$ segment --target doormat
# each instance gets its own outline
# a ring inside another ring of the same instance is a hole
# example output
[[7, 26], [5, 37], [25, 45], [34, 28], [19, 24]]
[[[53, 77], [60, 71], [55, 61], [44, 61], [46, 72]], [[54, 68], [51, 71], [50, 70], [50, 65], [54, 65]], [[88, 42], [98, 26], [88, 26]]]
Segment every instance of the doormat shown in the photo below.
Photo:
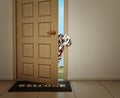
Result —
[[14, 84], [13, 85], [8, 91], [9, 92], [71, 92], [72, 91], [71, 86], [69, 81], [59, 81], [58, 85], [57, 86], [53, 85], [51, 85], [40, 83], [25, 81], [18, 81]]

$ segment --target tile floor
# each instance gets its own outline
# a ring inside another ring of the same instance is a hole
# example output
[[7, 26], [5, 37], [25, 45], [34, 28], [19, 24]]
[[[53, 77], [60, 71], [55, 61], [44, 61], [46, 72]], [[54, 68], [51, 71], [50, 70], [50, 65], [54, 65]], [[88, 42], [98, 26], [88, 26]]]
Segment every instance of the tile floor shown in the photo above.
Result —
[[7, 90], [11, 87], [14, 82], [15, 81], [0, 81], [0, 98], [120, 98], [120, 81], [71, 81], [72, 91], [73, 92], [7, 92]]

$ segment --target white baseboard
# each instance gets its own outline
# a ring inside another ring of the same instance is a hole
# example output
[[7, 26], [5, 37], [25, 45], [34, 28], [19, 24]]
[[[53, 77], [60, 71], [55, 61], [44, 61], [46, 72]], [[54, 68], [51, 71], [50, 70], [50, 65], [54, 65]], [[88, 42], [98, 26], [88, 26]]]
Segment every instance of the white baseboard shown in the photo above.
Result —
[[[120, 80], [120, 74], [116, 75], [110, 74], [112, 75], [69, 75], [68, 73], [68, 80]], [[13, 76], [10, 76], [10, 73], [9, 75], [5, 74], [1, 74], [0, 76], [0, 80], [13, 80]]]
[[120, 80], [120, 74], [118, 75], [68, 75], [68, 80]]

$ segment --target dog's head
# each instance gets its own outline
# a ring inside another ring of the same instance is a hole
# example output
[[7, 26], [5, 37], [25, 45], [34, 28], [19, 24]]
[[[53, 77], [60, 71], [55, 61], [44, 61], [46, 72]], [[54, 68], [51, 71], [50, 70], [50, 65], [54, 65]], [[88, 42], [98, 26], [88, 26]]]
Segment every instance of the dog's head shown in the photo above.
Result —
[[62, 39], [63, 39], [63, 45], [67, 46], [67, 47], [71, 45], [72, 43], [71, 44], [71, 40], [70, 36], [65, 34]]
[[72, 44], [71, 41], [71, 39], [69, 35], [66, 34], [62, 35], [64, 34], [60, 34], [58, 35], [59, 43], [58, 42], [59, 46], [63, 45], [68, 47], [69, 46]]

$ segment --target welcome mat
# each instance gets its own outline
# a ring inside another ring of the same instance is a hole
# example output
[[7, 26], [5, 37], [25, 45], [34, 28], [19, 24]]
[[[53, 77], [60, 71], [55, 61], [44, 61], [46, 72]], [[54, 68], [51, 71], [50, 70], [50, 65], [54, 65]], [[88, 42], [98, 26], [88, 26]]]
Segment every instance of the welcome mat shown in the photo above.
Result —
[[57, 86], [53, 85], [49, 85], [41, 83], [32, 82], [26, 81], [18, 81], [7, 91], [10, 92], [71, 92], [72, 91], [71, 86], [69, 81], [59, 81], [59, 84]]

